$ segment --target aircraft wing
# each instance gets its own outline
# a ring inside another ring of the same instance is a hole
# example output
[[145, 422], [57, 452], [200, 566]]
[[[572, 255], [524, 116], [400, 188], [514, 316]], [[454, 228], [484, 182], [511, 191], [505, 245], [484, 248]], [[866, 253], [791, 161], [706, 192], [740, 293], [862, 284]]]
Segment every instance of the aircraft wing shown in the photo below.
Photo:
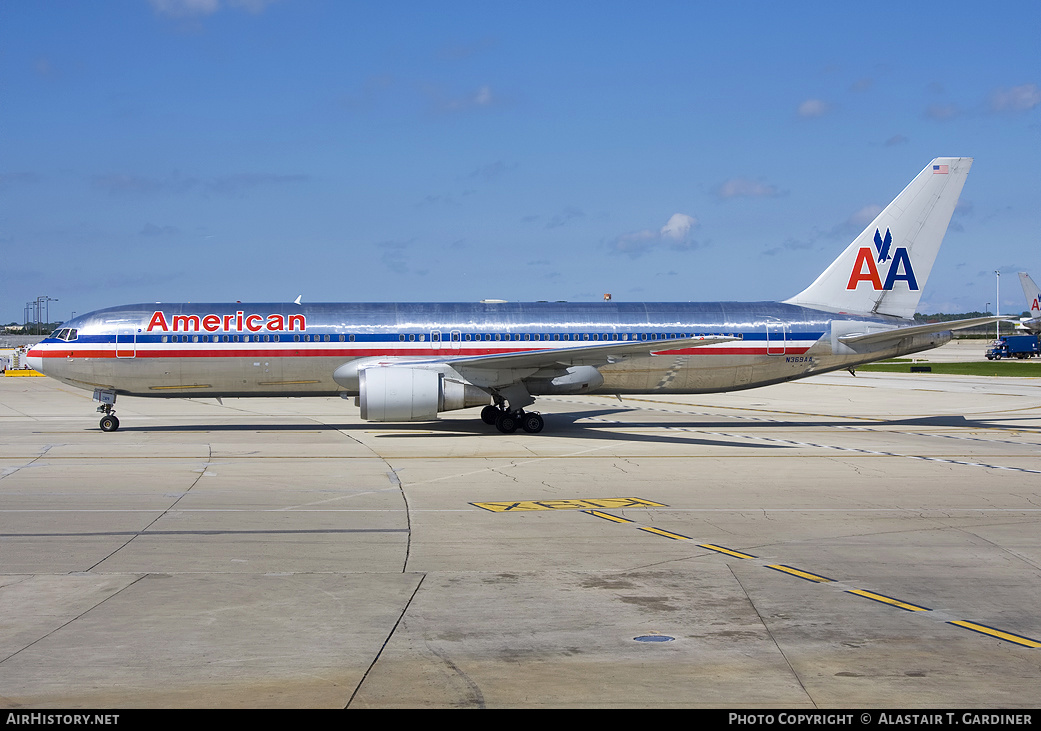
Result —
[[740, 340], [739, 337], [716, 335], [711, 336], [641, 341], [615, 342], [509, 353], [449, 358], [444, 361], [456, 368], [519, 369], [578, 366], [583, 365], [600, 366], [619, 361], [629, 357], [644, 357], [679, 349], [698, 347]]
[[895, 342], [909, 336], [934, 333], [971, 327], [1009, 320], [1009, 318], [1002, 316], [988, 316], [945, 322], [940, 322], [904, 327], [897, 327], [889, 330], [877, 331], [866, 333], [851, 333], [839, 337], [840, 341], [847, 345], [872, 344], [891, 341]]

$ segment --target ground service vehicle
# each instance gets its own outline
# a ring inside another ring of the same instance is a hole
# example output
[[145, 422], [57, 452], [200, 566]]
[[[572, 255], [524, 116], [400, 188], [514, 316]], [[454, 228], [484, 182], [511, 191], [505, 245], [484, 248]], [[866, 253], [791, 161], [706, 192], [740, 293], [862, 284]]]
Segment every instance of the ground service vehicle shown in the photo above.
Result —
[[993, 342], [986, 352], [987, 360], [997, 360], [1003, 358], [1014, 358], [1024, 359], [1041, 354], [1041, 349], [1037, 335], [1011, 335], [1004, 336]]

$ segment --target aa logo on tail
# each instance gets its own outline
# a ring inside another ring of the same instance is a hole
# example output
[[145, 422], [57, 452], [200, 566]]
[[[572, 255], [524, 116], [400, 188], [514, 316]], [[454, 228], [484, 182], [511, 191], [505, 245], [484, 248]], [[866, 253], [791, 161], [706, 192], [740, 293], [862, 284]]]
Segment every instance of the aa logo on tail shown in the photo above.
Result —
[[[855, 290], [864, 282], [869, 283], [875, 291], [892, 290], [897, 281], [907, 282], [908, 288], [914, 292], [919, 289], [906, 247], [899, 247], [891, 251], [893, 237], [888, 227], [884, 237], [877, 228], [874, 238], [875, 252], [866, 246], [859, 249], [846, 289]], [[885, 277], [884, 284], [878, 265], [889, 262]]]

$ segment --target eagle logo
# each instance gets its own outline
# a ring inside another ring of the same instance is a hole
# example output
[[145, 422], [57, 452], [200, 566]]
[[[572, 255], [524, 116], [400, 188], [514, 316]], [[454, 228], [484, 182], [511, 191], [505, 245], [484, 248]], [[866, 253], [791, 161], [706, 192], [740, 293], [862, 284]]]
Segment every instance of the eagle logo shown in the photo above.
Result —
[[884, 239], [882, 237], [879, 230], [877, 228], [874, 237], [874, 244], [878, 254], [877, 262], [881, 263], [887, 261], [891, 258], [889, 253], [892, 242], [892, 235], [888, 227]]

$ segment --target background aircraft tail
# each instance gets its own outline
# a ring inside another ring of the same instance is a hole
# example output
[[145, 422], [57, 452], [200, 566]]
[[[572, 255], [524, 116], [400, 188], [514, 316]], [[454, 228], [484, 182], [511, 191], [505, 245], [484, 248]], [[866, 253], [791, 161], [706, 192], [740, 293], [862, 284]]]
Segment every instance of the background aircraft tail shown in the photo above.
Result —
[[810, 286], [785, 302], [792, 304], [851, 313], [876, 313], [908, 318], [913, 316], [972, 163], [972, 158], [936, 158], [902, 191]]
[[1030, 317], [1036, 319], [1041, 317], [1041, 291], [1026, 272], [1020, 272], [1019, 276], [1027, 302], [1027, 306], [1030, 311]]

